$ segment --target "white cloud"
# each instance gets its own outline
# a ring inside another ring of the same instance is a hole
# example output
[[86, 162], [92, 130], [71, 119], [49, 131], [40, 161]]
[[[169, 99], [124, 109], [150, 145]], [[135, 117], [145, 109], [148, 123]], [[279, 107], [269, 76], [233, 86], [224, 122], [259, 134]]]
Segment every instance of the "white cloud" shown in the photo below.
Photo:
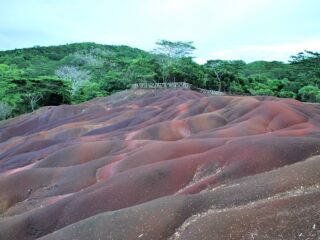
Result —
[[241, 51], [260, 51], [281, 52], [295, 52], [302, 51], [307, 49], [310, 50], [319, 50], [320, 48], [320, 38], [318, 39], [314, 39], [308, 40], [301, 42], [292, 42], [276, 44], [260, 45], [246, 46], [241, 49]]
[[242, 45], [228, 49], [224, 50], [214, 51], [210, 53], [208, 57], [200, 58], [196, 59], [197, 62], [201, 63], [205, 62], [210, 59], [235, 60], [242, 59], [248, 62], [259, 60], [273, 61], [273, 60], [285, 62], [289, 60], [290, 56], [294, 55], [305, 50], [316, 51], [320, 51], [320, 38], [316, 38], [298, 42], [290, 42], [274, 44], [269, 44], [247, 45]]
[[[317, 11], [320, 6], [320, 0], [301, 1], [297, 0], [163, 0], [119, 0], [115, 1], [95, 0], [29, 0], [24, 3], [20, 0], [3, 1], [0, 10], [0, 49], [5, 49], [24, 46], [58, 44], [74, 42], [91, 41], [108, 44], [125, 44], [147, 50], [152, 49], [155, 41], [159, 39], [165, 39], [173, 41], [193, 41], [197, 50], [195, 55], [202, 58], [197, 61], [204, 61], [211, 58], [256, 60], [258, 58], [287, 60], [290, 55], [305, 49], [314, 49], [309, 46], [320, 45], [316, 43], [296, 42], [285, 43], [291, 40], [296, 41], [303, 39], [308, 39], [319, 36], [320, 16]], [[257, 44], [260, 43], [276, 43], [281, 42], [286, 44]]]

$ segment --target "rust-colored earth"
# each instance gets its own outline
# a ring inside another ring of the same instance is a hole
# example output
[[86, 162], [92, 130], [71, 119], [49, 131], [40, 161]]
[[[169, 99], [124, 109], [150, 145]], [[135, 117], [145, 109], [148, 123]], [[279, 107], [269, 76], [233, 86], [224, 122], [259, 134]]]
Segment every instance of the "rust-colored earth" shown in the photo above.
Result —
[[80, 240], [125, 240], [140, 239], [151, 240], [170, 239], [207, 240], [240, 239], [320, 239], [320, 106], [302, 103], [294, 100], [269, 97], [253, 97], [207, 96], [188, 90], [137, 90], [117, 94], [107, 98], [96, 99], [80, 105], [48, 107], [0, 124], [0, 240], [19, 240], [30, 239], [53, 240], [75, 239]]

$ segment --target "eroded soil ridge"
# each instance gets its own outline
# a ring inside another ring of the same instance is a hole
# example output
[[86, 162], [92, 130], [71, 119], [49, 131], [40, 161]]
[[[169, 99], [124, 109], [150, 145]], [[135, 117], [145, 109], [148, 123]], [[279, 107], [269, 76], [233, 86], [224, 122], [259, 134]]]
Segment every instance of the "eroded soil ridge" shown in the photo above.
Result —
[[191, 239], [320, 239], [320, 156], [320, 105], [308, 105], [295, 100], [266, 97], [207, 96], [188, 90], [132, 90], [105, 98], [96, 99], [80, 105], [43, 108], [33, 113], [0, 123], [0, 239], [84, 240], [107, 239], [121, 240], [126, 239]]

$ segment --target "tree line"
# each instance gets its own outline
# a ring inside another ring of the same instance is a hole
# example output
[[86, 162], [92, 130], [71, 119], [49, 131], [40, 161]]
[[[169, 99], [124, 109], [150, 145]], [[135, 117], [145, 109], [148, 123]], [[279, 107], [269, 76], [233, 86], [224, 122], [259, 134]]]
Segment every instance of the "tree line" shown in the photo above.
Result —
[[186, 82], [201, 88], [222, 91], [232, 94], [269, 95], [273, 96], [294, 98], [303, 101], [320, 102], [320, 53], [308, 51], [299, 53], [291, 57], [289, 64], [277, 61], [258, 61], [247, 63], [241, 60], [210, 60], [203, 64], [196, 63], [193, 59], [193, 53], [195, 49], [192, 42], [173, 42], [165, 40], [161, 40], [155, 43], [155, 48], [149, 52], [126, 46], [114, 46], [91, 43], [78, 43], [59, 46], [43, 47], [36, 46], [32, 48], [0, 51], [0, 119], [6, 118], [33, 111], [42, 106], [80, 103], [96, 97], [106, 96], [128, 88], [134, 83]]

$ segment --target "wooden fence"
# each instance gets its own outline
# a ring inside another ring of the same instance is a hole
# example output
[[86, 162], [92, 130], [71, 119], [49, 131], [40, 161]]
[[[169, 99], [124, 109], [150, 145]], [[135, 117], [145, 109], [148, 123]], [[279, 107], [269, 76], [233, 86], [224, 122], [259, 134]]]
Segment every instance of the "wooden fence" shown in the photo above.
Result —
[[199, 88], [196, 87], [191, 84], [184, 82], [170, 82], [166, 83], [136, 83], [131, 85], [131, 89], [188, 89], [197, 91], [206, 95], [227, 95], [223, 92], [212, 90], [210, 90]]

